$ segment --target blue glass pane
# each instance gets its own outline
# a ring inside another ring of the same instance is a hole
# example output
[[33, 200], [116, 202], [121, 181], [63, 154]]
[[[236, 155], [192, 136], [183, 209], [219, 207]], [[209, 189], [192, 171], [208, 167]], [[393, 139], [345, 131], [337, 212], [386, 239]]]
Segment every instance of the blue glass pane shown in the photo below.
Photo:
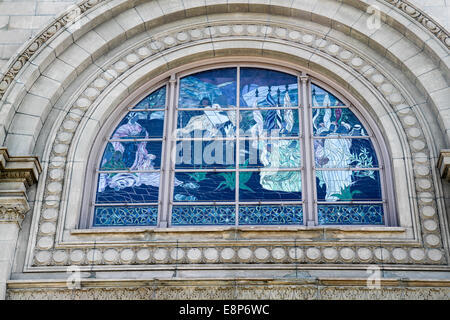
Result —
[[160, 172], [143, 172], [133, 173], [123, 172], [121, 173], [101, 173], [100, 172], [96, 197], [96, 203], [135, 203], [154, 202], [158, 200], [159, 187], [160, 181]]
[[135, 170], [152, 170], [160, 167], [162, 142], [156, 141], [142, 141], [136, 142], [114, 141], [108, 143], [105, 149], [103, 157], [100, 166], [100, 170], [128, 170], [126, 169]]
[[176, 146], [175, 161], [175, 169], [201, 169], [220, 168], [224, 169], [229, 168], [234, 168], [236, 163], [235, 142], [228, 140], [185, 140], [181, 141], [178, 141]]
[[126, 206], [118, 207], [112, 207], [99, 206], [95, 207], [93, 227], [108, 226], [157, 226], [158, 206], [150, 206], [130, 207]]
[[299, 123], [298, 110], [288, 109], [277, 110], [275, 109], [269, 109], [267, 110], [240, 111], [240, 130], [242, 136], [248, 136], [252, 137], [259, 136], [299, 136]]
[[384, 225], [384, 221], [383, 206], [380, 204], [364, 204], [354, 205], [347, 204], [343, 205], [318, 205], [318, 219], [319, 225]]
[[313, 109], [313, 132], [315, 136], [366, 136], [368, 135], [367, 131], [351, 110], [347, 108], [326, 108], [324, 109]]
[[198, 138], [221, 137], [234, 137], [236, 129], [236, 111], [230, 111], [207, 110], [203, 111], [178, 111], [177, 130], [177, 137], [191, 138], [193, 137]]
[[240, 68], [240, 103], [241, 107], [283, 107], [298, 106], [298, 88], [297, 77], [292, 75], [276, 71], [257, 68]]
[[360, 170], [362, 171], [338, 170], [334, 171], [330, 170], [316, 170], [316, 181], [318, 200], [333, 201], [348, 201], [352, 200], [359, 201], [378, 201], [382, 200], [381, 193], [381, 188], [379, 172], [375, 170]]
[[159, 89], [155, 91], [139, 102], [133, 109], [164, 109], [166, 104], [166, 86], [164, 86]]
[[345, 104], [329, 92], [314, 84], [311, 85], [312, 91], [312, 106], [315, 107], [340, 106], [344, 106]]
[[240, 162], [240, 167], [249, 168], [299, 168], [301, 164], [300, 140], [288, 139], [290, 140], [241, 140], [240, 146], [243, 150], [239, 153], [241, 157]]
[[111, 136], [111, 139], [128, 139], [151, 138], [160, 138], [163, 136], [164, 120], [164, 111], [144, 111], [142, 112], [129, 112], [123, 119], [119, 124], [116, 129]]
[[172, 225], [177, 226], [202, 225], [235, 225], [235, 206], [173, 206], [172, 211]]
[[378, 167], [378, 162], [376, 154], [371, 142], [369, 139], [344, 139], [341, 138], [337, 139], [314, 139], [314, 149], [315, 163], [316, 167], [321, 168], [374, 168]]
[[299, 225], [303, 224], [303, 207], [300, 205], [287, 205], [283, 206], [273, 205], [262, 205], [260, 206], [239, 206], [239, 224], [242, 225]]
[[180, 80], [179, 103], [179, 108], [201, 108], [209, 106], [216, 107], [232, 107], [236, 106], [236, 82], [237, 68], [224, 68], [222, 69], [217, 69], [201, 72], [191, 75], [185, 77]]
[[200, 172], [177, 172], [175, 175], [174, 201], [180, 202], [211, 201], [235, 201], [235, 187], [236, 183], [235, 176], [235, 172], [221, 172], [217, 173], [213, 172]]
[[301, 170], [296, 171], [264, 171], [260, 172], [256, 171], [239, 172], [239, 193], [240, 201], [273, 201], [284, 200], [301, 201]]

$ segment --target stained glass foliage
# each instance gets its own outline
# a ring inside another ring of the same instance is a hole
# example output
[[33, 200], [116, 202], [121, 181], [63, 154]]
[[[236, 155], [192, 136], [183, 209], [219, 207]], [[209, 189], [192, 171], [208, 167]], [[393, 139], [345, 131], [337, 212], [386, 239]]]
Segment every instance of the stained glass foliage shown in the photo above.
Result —
[[223, 68], [210, 70], [183, 77], [180, 81], [179, 99], [178, 106], [180, 108], [203, 108], [207, 107], [220, 108], [232, 108], [236, 106], [236, 86], [237, 68]]
[[319, 109], [313, 109], [313, 116], [312, 120], [313, 124], [313, 132], [314, 136], [328, 137], [345, 136], [366, 136], [368, 135], [367, 131], [351, 110], [347, 108], [323, 108]]
[[319, 225], [384, 225], [384, 216], [382, 204], [363, 204], [353, 205], [349, 204], [341, 205], [336, 205], [318, 205], [318, 219]]
[[243, 108], [247, 107], [251, 108], [256, 107], [285, 107], [298, 106], [299, 104], [298, 93], [298, 82], [297, 77], [289, 74], [277, 71], [257, 68], [244, 68], [240, 68], [240, 104]]

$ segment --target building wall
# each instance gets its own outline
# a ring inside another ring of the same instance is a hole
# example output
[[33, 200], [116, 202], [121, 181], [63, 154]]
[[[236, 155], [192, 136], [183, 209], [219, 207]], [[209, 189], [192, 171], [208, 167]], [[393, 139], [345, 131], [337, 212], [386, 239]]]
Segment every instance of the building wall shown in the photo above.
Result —
[[[448, 223], [450, 191], [448, 167], [450, 162], [449, 55], [450, 39], [448, 31], [437, 26], [422, 9], [444, 27], [449, 27], [446, 1], [414, 7], [397, 0], [349, 1], [215, 1], [207, 5], [202, 1], [89, 0], [78, 3], [74, 16], [59, 16], [61, 12], [74, 2], [6, 1], [0, 3], [0, 50], [1, 54], [0, 107], [0, 143], [6, 150], [0, 168], [4, 174], [0, 190], [14, 190], [14, 197], [6, 194], [2, 221], [11, 231], [8, 239], [0, 239], [8, 248], [0, 258], [6, 297], [11, 299], [87, 297], [122, 298], [148, 298], [148, 288], [156, 288], [152, 297], [171, 298], [194, 296], [211, 299], [209, 288], [214, 288], [212, 298], [246, 298], [251, 291], [263, 297], [292, 297], [347, 298], [379, 296], [383, 298], [449, 298], [449, 242]], [[128, 228], [99, 230], [80, 228], [84, 189], [89, 182], [91, 154], [101, 129], [129, 97], [146, 90], [159, 81], [187, 68], [229, 61], [255, 61], [290, 67], [322, 79], [349, 96], [374, 119], [384, 137], [386, 152], [390, 153], [398, 226], [377, 228], [314, 227], [284, 228], [278, 230], [244, 228], [173, 229], [169, 228], [138, 230]], [[374, 3], [380, 11], [381, 25], [375, 29], [369, 28], [367, 6]], [[381, 273], [381, 288], [374, 291], [367, 289], [372, 265]], [[71, 276], [80, 276], [84, 290], [71, 292], [66, 281]], [[19, 210], [14, 204], [24, 199], [29, 206]], [[5, 213], [20, 210], [17, 222]], [[29, 173], [14, 176], [12, 168]], [[33, 159], [37, 155], [42, 171]], [[112, 282], [117, 289], [107, 289]], [[238, 280], [238, 287], [229, 283]]]

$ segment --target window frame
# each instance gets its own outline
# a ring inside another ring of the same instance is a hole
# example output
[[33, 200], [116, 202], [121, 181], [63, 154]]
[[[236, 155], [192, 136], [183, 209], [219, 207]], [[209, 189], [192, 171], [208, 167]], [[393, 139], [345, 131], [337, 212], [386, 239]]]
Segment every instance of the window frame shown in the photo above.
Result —
[[[298, 112], [300, 128], [299, 136], [294, 137], [300, 142], [301, 150], [301, 167], [294, 170], [301, 170], [302, 192], [302, 198], [299, 202], [303, 207], [303, 224], [295, 225], [252, 225], [247, 227], [282, 228], [297, 226], [332, 228], [343, 226], [358, 229], [364, 227], [398, 227], [396, 213], [393, 180], [389, 154], [384, 139], [374, 120], [365, 109], [361, 107], [351, 95], [343, 95], [330, 84], [304, 72], [290, 68], [269, 63], [237, 62], [225, 62], [212, 65], [208, 64], [173, 73], [168, 77], [152, 85], [144, 85], [126, 98], [114, 114], [107, 119], [100, 130], [92, 149], [88, 164], [88, 172], [94, 172], [93, 176], [87, 175], [83, 197], [82, 210], [79, 223], [80, 228], [117, 228], [121, 226], [93, 226], [96, 193], [99, 175], [98, 170], [106, 146], [112, 133], [127, 113], [131, 111], [134, 106], [151, 93], [166, 85], [166, 105], [164, 109], [165, 115], [162, 142], [159, 195], [158, 200], [158, 214], [156, 226], [125, 226], [136, 228], [178, 228], [182, 226], [171, 226], [174, 188], [173, 184], [175, 173], [173, 161], [169, 160], [177, 139], [169, 135], [177, 125], [180, 78], [201, 72], [216, 69], [235, 67], [239, 76], [241, 67], [251, 67], [282, 72], [298, 77]], [[318, 204], [315, 174], [314, 153], [305, 150], [313, 150], [312, 118], [312, 83], [316, 84], [342, 101], [345, 107], [352, 111], [364, 127], [377, 155], [383, 207], [384, 225], [318, 225]], [[238, 75], [237, 82], [236, 119], [239, 119], [240, 78]], [[238, 205], [242, 202], [234, 200], [231, 204], [236, 205], [236, 217], [239, 216]], [[193, 225], [189, 227], [203, 228], [212, 227], [211, 225]], [[244, 227], [248, 225], [240, 225], [237, 218], [235, 227]], [[213, 225], [217, 228], [229, 228], [230, 226]], [[235, 137], [236, 150], [238, 150], [238, 137]], [[239, 131], [239, 121], [236, 121], [236, 131]], [[276, 203], [283, 206], [283, 200]], [[310, 180], [305, 187], [306, 179]]]

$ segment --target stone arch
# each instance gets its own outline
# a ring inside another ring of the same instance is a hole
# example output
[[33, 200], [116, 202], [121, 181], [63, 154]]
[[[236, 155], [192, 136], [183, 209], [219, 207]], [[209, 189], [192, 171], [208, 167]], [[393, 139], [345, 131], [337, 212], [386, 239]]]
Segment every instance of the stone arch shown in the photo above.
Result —
[[[411, 217], [404, 225], [410, 230], [409, 238], [424, 244], [423, 248], [407, 253], [404, 249], [389, 247], [389, 261], [393, 263], [414, 262], [441, 263], [444, 259], [443, 242], [439, 235], [439, 225], [445, 232], [446, 218], [436, 197], [440, 187], [432, 161], [441, 147], [448, 146], [448, 120], [445, 114], [445, 97], [448, 93], [448, 61], [447, 42], [431, 36], [410, 16], [404, 15], [383, 1], [378, 1], [384, 22], [380, 30], [372, 32], [365, 25], [367, 2], [349, 3], [320, 2], [317, 7], [303, 2], [281, 2], [267, 5], [264, 1], [227, 3], [220, 1], [210, 6], [188, 1], [104, 1], [90, 0], [79, 3], [84, 13], [75, 24], [65, 25], [57, 20], [26, 48], [32, 55], [28, 60], [19, 58], [11, 69], [19, 71], [7, 82], [2, 82], [2, 111], [6, 115], [0, 135], [11, 152], [17, 155], [35, 153], [41, 155], [46, 168], [37, 194], [41, 202], [36, 206], [32, 230], [39, 230], [30, 242], [33, 249], [28, 252], [28, 268], [34, 265], [63, 264], [68, 261], [68, 253], [55, 248], [63, 239], [65, 226], [73, 227], [73, 221], [58, 217], [64, 180], [76, 177], [61, 169], [66, 166], [71, 169], [78, 164], [74, 147], [69, 147], [72, 137], [80, 137], [78, 122], [83, 128], [83, 139], [93, 139], [88, 133], [96, 130], [98, 123], [108, 112], [98, 110], [112, 108], [151, 77], [176, 68], [178, 64], [190, 62], [182, 58], [204, 59], [225, 56], [260, 56], [288, 61], [339, 82], [368, 108], [378, 106], [374, 114], [386, 132], [395, 131], [397, 135], [388, 136], [392, 145], [403, 145], [401, 150], [390, 148], [395, 161], [403, 158], [405, 171], [395, 173], [405, 176], [412, 195], [417, 193], [418, 201], [406, 200], [405, 205], [412, 212]], [[357, 261], [377, 261], [375, 250], [360, 247]], [[91, 262], [104, 262], [101, 252], [86, 248], [81, 255]], [[133, 76], [116, 79], [149, 57], [158, 58], [135, 71]], [[196, 44], [188, 56], [182, 49], [192, 42]], [[316, 252], [311, 248], [308, 261], [317, 262]], [[72, 152], [74, 162], [65, 163]], [[420, 63], [413, 58], [414, 54], [420, 55]], [[233, 13], [232, 17], [224, 17], [222, 13]], [[433, 140], [433, 133], [442, 138]], [[89, 117], [83, 116], [88, 109]], [[131, 47], [135, 51], [126, 53]]]

